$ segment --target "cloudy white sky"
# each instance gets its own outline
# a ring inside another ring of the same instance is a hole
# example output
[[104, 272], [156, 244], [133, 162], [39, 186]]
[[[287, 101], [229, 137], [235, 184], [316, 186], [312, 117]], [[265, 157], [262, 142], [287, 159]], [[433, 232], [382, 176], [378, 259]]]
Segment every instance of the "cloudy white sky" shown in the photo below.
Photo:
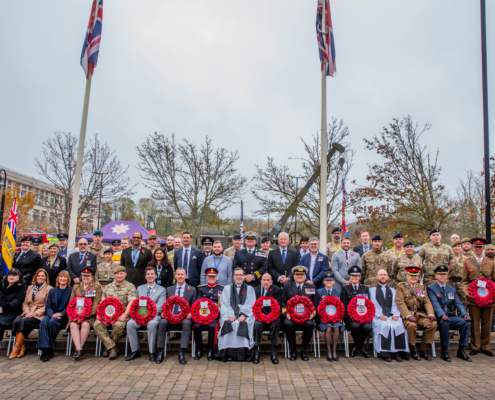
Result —
[[[279, 163], [287, 163], [297, 171], [298, 161], [289, 161], [288, 157], [298, 157], [301, 148], [299, 138], [311, 135], [320, 127], [320, 73], [315, 31], [316, 0], [252, 0], [247, 2], [219, 0], [161, 1], [105, 0], [100, 56], [93, 80], [87, 133], [99, 132], [101, 139], [113, 145], [123, 161], [130, 164], [132, 181], [139, 182], [135, 147], [154, 131], [201, 142], [209, 135], [217, 145], [240, 151], [239, 167], [251, 178], [255, 164], [265, 164], [266, 156], [274, 156]], [[483, 153], [480, 24], [479, 2], [475, 0], [398, 1], [394, 0], [332, 0], [331, 4], [337, 56], [337, 77], [328, 79], [328, 115], [345, 119], [357, 157], [350, 177], [364, 183], [366, 163], [374, 161], [373, 155], [364, 150], [363, 138], [375, 135], [393, 118], [409, 114], [419, 123], [432, 122], [432, 128], [425, 142], [432, 151], [439, 147], [444, 183], [453, 191], [464, 170], [481, 168]], [[57, 130], [79, 133], [85, 82], [79, 59], [91, 5], [91, 0], [65, 1], [20, 0], [2, 3], [0, 46], [3, 52], [0, 67], [0, 115], [1, 165], [37, 177], [33, 159], [40, 156], [41, 142]], [[487, 4], [489, 84], [491, 131], [495, 132], [495, 1]], [[253, 199], [246, 195], [248, 212], [258, 209]], [[148, 196], [147, 189], [139, 183], [137, 197]]]

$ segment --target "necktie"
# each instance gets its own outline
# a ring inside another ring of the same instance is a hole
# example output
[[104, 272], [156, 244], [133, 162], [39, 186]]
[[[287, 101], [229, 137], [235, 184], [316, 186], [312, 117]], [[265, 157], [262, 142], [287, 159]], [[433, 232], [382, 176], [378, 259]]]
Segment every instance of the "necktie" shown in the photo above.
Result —
[[442, 293], [445, 294], [445, 286], [441, 286]]
[[355, 287], [354, 285], [354, 290], [357, 291], [358, 290], [356, 285]]
[[[180, 312], [179, 310], [179, 306], [177, 305], [174, 306], [174, 310], [173, 312], [174, 314], [178, 314]], [[180, 297], [181, 295], [181, 291], [182, 287], [178, 287], [178, 296]]]
[[151, 292], [152, 288], [148, 286], [147, 293], [147, 297], [150, 297]]
[[284, 249], [283, 248], [282, 257], [282, 258], [284, 265], [286, 260], [286, 256], [285, 254], [286, 250]]
[[346, 261], [348, 261], [348, 253], [346, 250], [345, 253]]
[[82, 262], [84, 255], [81, 253], [79, 257], [80, 264]]
[[183, 266], [186, 272], [187, 275], [188, 271], [188, 251], [186, 248], [184, 255], [184, 264]]
[[327, 290], [328, 297], [329, 296], [331, 295], [331, 290]]

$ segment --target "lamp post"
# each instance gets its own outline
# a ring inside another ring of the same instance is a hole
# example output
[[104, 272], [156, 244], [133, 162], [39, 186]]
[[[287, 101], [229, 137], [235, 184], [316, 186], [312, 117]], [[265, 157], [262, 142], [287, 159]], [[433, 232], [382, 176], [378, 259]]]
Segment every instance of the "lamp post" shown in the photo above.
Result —
[[98, 220], [97, 229], [100, 229], [100, 224], [101, 206], [102, 193], [103, 183], [103, 176], [106, 175], [110, 175], [113, 173], [109, 172], [105, 173], [97, 172], [92, 172], [96, 175], [100, 175], [101, 179], [100, 192], [99, 204], [98, 215]]
[[1, 197], [0, 212], [1, 217], [0, 226], [0, 241], [1, 243], [2, 237], [3, 219], [4, 215], [5, 195], [6, 191], [6, 187], [7, 175], [5, 170], [1, 168], [0, 173], [0, 183], [1, 181], [1, 174], [3, 171], [4, 177], [3, 182], [2, 199]]
[[296, 179], [296, 189], [295, 208], [295, 226], [294, 231], [297, 232], [297, 215], [298, 197], [298, 180], [301, 179], [307, 179], [307, 176], [294, 176], [288, 175], [288, 178], [291, 179]]

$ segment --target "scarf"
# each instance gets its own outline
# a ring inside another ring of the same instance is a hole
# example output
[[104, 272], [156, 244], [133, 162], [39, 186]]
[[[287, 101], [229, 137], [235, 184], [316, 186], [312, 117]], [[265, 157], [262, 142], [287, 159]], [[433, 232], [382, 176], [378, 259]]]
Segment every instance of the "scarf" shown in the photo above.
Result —
[[33, 302], [37, 294], [40, 290], [42, 290], [45, 285], [46, 282], [44, 282], [40, 287], [38, 284], [34, 285], [32, 297], [32, 300]]

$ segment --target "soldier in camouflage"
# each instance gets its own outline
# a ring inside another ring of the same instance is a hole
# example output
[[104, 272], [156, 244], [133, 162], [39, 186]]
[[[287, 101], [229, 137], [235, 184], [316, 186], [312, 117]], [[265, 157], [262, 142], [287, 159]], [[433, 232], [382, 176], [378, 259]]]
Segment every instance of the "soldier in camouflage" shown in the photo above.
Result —
[[113, 297], [118, 299], [122, 304], [125, 310], [123, 314], [119, 318], [116, 323], [111, 325], [112, 332], [110, 337], [107, 328], [108, 326], [102, 323], [98, 318], [94, 324], [94, 329], [99, 338], [104, 344], [106, 349], [103, 354], [103, 357], [109, 357], [110, 360], [117, 358], [118, 350], [116, 346], [118, 341], [122, 336], [126, 325], [129, 319], [130, 310], [132, 302], [137, 298], [137, 292], [135, 286], [125, 280], [127, 274], [124, 266], [119, 266], [114, 269], [114, 281], [108, 285], [103, 289], [102, 300], [108, 297]]
[[333, 241], [327, 244], [326, 249], [326, 255], [328, 256], [329, 262], [329, 268], [331, 271], [331, 267], [330, 262], [334, 253], [340, 251], [341, 247], [341, 241], [342, 231], [340, 227], [336, 227], [332, 229], [332, 237]]
[[98, 265], [103, 262], [105, 261], [104, 255], [104, 251], [106, 247], [102, 244], [103, 234], [101, 230], [98, 230], [94, 232], [93, 237], [93, 242], [89, 245], [88, 249], [88, 253], [89, 252], [96, 255], [96, 265]]
[[386, 270], [390, 277], [392, 274], [392, 269], [393, 259], [387, 252], [382, 249], [383, 242], [379, 234], [372, 237], [372, 249], [361, 256], [362, 266], [362, 276], [364, 285], [368, 287], [376, 287], [378, 283], [376, 278], [379, 270], [382, 269]]
[[[386, 252], [391, 256], [392, 260], [393, 264], [394, 264], [398, 257], [402, 254], [404, 250], [403, 246], [404, 242], [404, 237], [402, 233], [396, 233], [393, 237], [392, 242], [393, 240], [394, 246]], [[395, 276], [390, 276], [389, 278], [388, 285], [393, 288], [395, 288], [397, 284], [397, 281]], [[393, 270], [392, 268], [392, 272], [393, 274]]]
[[463, 238], [460, 243], [461, 243], [462, 249], [462, 253], [465, 258], [470, 258], [474, 256], [474, 253], [472, 249], [471, 239], [469, 238]]
[[100, 284], [103, 288], [114, 280], [114, 276], [113, 272], [116, 267], [120, 266], [120, 262], [113, 261], [113, 252], [111, 248], [104, 250], [104, 254], [105, 262], [98, 264], [98, 265], [95, 277], [95, 282]]
[[466, 256], [462, 253], [461, 240], [457, 240], [452, 243], [452, 247], [454, 259], [454, 266], [452, 270], [449, 274], [449, 278], [447, 284], [454, 287], [462, 303], [465, 303], [465, 294], [462, 288], [461, 282], [462, 278], [462, 273], [464, 265], [464, 260], [471, 258]]
[[240, 234], [234, 234], [232, 240], [233, 246], [229, 247], [230, 248], [225, 249], [223, 254], [230, 258], [233, 262], [236, 251], [240, 250], [241, 248], [242, 241], [241, 236]]
[[448, 265], [449, 271], [452, 271], [454, 265], [454, 261], [453, 251], [451, 247], [441, 242], [442, 238], [440, 231], [436, 228], [435, 228], [430, 231], [430, 240], [432, 241], [425, 244], [420, 248], [418, 255], [421, 259], [423, 266], [423, 274], [424, 272], [423, 285], [426, 287], [436, 282], [434, 270], [440, 264]]
[[409, 241], [404, 244], [404, 251], [395, 261], [393, 265], [393, 273], [395, 277], [397, 284], [403, 282], [407, 282], [407, 272], [406, 267], [411, 266], [419, 266], [422, 264], [422, 260], [414, 253], [414, 245], [412, 241]]

